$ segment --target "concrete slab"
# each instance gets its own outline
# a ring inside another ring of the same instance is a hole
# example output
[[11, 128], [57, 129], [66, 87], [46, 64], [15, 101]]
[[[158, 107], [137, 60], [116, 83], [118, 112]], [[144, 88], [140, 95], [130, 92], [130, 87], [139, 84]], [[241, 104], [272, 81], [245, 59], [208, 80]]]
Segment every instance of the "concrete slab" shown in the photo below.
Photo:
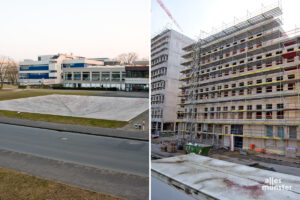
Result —
[[16, 99], [12, 100], [0, 101], [0, 110], [5, 110], [25, 112], [57, 115], [79, 117], [102, 119], [112, 120], [127, 121], [132, 119], [145, 111], [149, 108], [148, 99], [140, 98], [109, 97], [91, 96], [63, 95], [45, 95], [47, 96], [32, 97], [28, 98]]
[[[269, 171], [229, 162], [198, 155], [194, 154], [189, 154], [180, 156], [156, 160], [152, 161], [152, 176], [183, 191], [196, 199], [200, 199], [245, 200], [259, 199], [260, 200], [287, 199], [300, 199], [300, 177]], [[164, 196], [168, 191], [164, 191]]]

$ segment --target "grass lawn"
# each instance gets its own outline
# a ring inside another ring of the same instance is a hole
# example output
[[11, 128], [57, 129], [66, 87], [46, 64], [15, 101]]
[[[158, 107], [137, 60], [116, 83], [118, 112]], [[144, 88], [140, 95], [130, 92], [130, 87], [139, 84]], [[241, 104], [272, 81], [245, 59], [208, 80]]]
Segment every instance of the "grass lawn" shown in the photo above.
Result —
[[0, 101], [4, 100], [8, 100], [21, 98], [32, 97], [47, 95], [55, 94], [68, 95], [79, 95], [86, 96], [90, 95], [99, 94], [99, 91], [94, 91], [74, 90], [53, 90], [49, 89], [45, 90], [40, 89], [28, 90], [27, 89], [23, 90], [18, 90], [14, 89], [12, 90], [0, 90]]
[[66, 116], [52, 115], [46, 114], [30, 113], [22, 112], [19, 115], [17, 111], [12, 111], [0, 110], [0, 116], [2, 117], [6, 117], [22, 119], [37, 121], [54, 122], [52, 123], [70, 124], [88, 126], [93, 126], [107, 128], [120, 128], [128, 124], [128, 122], [122, 121], [109, 120], [95, 119], [90, 118], [72, 117]]
[[122, 200], [119, 198], [86, 190], [64, 184], [49, 180], [28, 175], [18, 172], [2, 168], [0, 168], [0, 200], [42, 200], [40, 199], [49, 200], [56, 200], [60, 199], [67, 200]]

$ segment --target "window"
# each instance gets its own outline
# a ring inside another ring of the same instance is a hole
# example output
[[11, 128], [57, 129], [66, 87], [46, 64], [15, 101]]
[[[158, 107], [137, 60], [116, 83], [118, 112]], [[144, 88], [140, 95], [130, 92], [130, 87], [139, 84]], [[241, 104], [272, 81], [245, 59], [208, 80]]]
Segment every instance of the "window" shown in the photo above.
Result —
[[266, 104], [266, 109], [272, 109], [272, 104]]
[[231, 106], [231, 111], [235, 110], [235, 106]]
[[253, 81], [248, 81], [248, 85], [252, 85], [253, 83]]
[[236, 91], [232, 91], [232, 96], [235, 96], [236, 95]]
[[278, 81], [279, 81], [283, 80], [283, 76], [280, 76], [275, 79]]
[[273, 137], [273, 126], [266, 126], [266, 132], [267, 132], [266, 136], [269, 137]]
[[240, 107], [237, 109], [242, 110], [245, 108], [243, 106], [238, 106]]
[[81, 80], [81, 72], [74, 72], [74, 80]]
[[100, 81], [100, 72], [92, 72], [92, 81]]
[[288, 74], [288, 79], [295, 79], [295, 74], [290, 74], [289, 76]]
[[247, 110], [252, 110], [252, 105], [247, 105]]
[[263, 88], [259, 87], [256, 89], [256, 93], [262, 93], [262, 89]]
[[267, 55], [266, 53], [266, 57], [268, 57], [272, 56], [272, 53], [268, 53]]
[[284, 104], [277, 104], [277, 109], [283, 109], [284, 108]]
[[224, 92], [224, 97], [228, 97], [228, 92], [226, 92], [228, 91]]
[[258, 60], [262, 58], [262, 56], [257, 56], [256, 59]]
[[244, 95], [244, 90], [239, 90], [239, 95]]
[[272, 119], [272, 111], [267, 111], [266, 114], [266, 119]]
[[295, 126], [290, 126], [289, 129], [289, 138], [296, 139], [297, 137], [297, 129], [296, 131], [297, 127]]
[[66, 75], [65, 80], [72, 80], [72, 72], [67, 72]]
[[228, 111], [228, 107], [223, 107], [223, 111]]
[[102, 72], [101, 76], [101, 80], [104, 81], [110, 81], [110, 72]]
[[272, 82], [272, 78], [268, 78], [267, 77], [266, 82]]
[[211, 107], [210, 110], [211, 111], [213, 112], [214, 111], [214, 107]]
[[236, 86], [236, 84], [232, 84], [232, 88], [235, 88]]
[[256, 112], [256, 119], [262, 119], [262, 112]]
[[257, 70], [258, 69], [261, 69], [262, 67], [262, 65], [260, 63], [256, 65]]
[[282, 111], [277, 111], [277, 119], [284, 119], [284, 112]]
[[284, 127], [282, 126], [278, 126], [277, 131], [277, 136], [280, 138], [284, 138]]
[[247, 93], [248, 95], [252, 94], [252, 89], [247, 89]]
[[112, 81], [117, 82], [119, 82], [121, 77], [120, 76], [120, 72], [112, 72]]
[[294, 90], [294, 88], [295, 84], [293, 83], [289, 83], [288, 86], [288, 90]]
[[262, 109], [262, 105], [256, 105], [256, 109], [259, 110], [261, 110]]
[[262, 83], [262, 80], [260, 79], [255, 82], [258, 84]]
[[266, 92], [272, 92], [272, 86], [267, 86], [266, 88]]
[[277, 85], [277, 91], [283, 91], [283, 85], [281, 84], [279, 85]]
[[240, 82], [242, 83], [239, 83], [239, 86], [244, 86], [244, 82]]

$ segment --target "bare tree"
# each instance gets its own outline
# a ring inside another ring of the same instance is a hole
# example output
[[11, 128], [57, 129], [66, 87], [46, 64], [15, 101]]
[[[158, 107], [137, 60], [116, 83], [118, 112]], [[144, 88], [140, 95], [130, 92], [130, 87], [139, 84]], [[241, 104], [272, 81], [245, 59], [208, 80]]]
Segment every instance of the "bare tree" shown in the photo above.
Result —
[[14, 62], [16, 61], [10, 59], [9, 62], [8, 68], [7, 68], [6, 72], [6, 76], [8, 80], [11, 84], [17, 84], [19, 69], [18, 71], [18, 66], [17, 62]]
[[138, 59], [138, 54], [134, 52], [129, 52], [131, 53], [124, 53], [117, 56], [118, 57], [114, 59], [117, 60], [121, 62], [121, 64], [129, 65], [131, 64]]
[[1, 56], [0, 59], [0, 89], [2, 89], [4, 84], [4, 82], [6, 78], [6, 73], [8, 62], [8, 58], [3, 56]]
[[9, 58], [4, 56], [1, 56], [0, 59], [0, 89], [2, 89], [5, 81], [10, 82], [13, 84], [17, 82], [18, 72], [18, 67], [16, 62]]

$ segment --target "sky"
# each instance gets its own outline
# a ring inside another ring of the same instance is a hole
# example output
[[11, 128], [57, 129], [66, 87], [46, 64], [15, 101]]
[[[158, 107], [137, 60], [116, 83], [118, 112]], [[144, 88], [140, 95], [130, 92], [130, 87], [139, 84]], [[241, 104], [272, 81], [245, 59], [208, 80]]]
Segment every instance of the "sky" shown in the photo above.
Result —
[[152, 4], [151, 9], [151, 37], [159, 33], [167, 27], [172, 28], [186, 35], [195, 40], [209, 35], [218, 29], [222, 29], [227, 24], [231, 24], [235, 21], [240, 21], [261, 11], [263, 7], [269, 7], [269, 6], [281, 4], [283, 13], [282, 17], [283, 27], [286, 31], [300, 27], [300, 14], [299, 10], [300, 4], [300, 0], [284, 0], [280, 1], [276, 0], [162, 0], [162, 1], [168, 9], [179, 25], [183, 31], [181, 31], [177, 28], [165, 12], [159, 5], [156, 0], [151, 0]]
[[140, 58], [148, 58], [150, 50], [150, 0], [25, 0], [0, 0], [1, 6], [0, 19], [0, 55], [10, 57], [18, 61], [25, 59], [32, 59], [36, 60], [38, 55], [45, 55], [61, 53], [72, 53], [75, 55], [87, 57], [106, 57], [113, 58], [122, 53], [136, 52]]

